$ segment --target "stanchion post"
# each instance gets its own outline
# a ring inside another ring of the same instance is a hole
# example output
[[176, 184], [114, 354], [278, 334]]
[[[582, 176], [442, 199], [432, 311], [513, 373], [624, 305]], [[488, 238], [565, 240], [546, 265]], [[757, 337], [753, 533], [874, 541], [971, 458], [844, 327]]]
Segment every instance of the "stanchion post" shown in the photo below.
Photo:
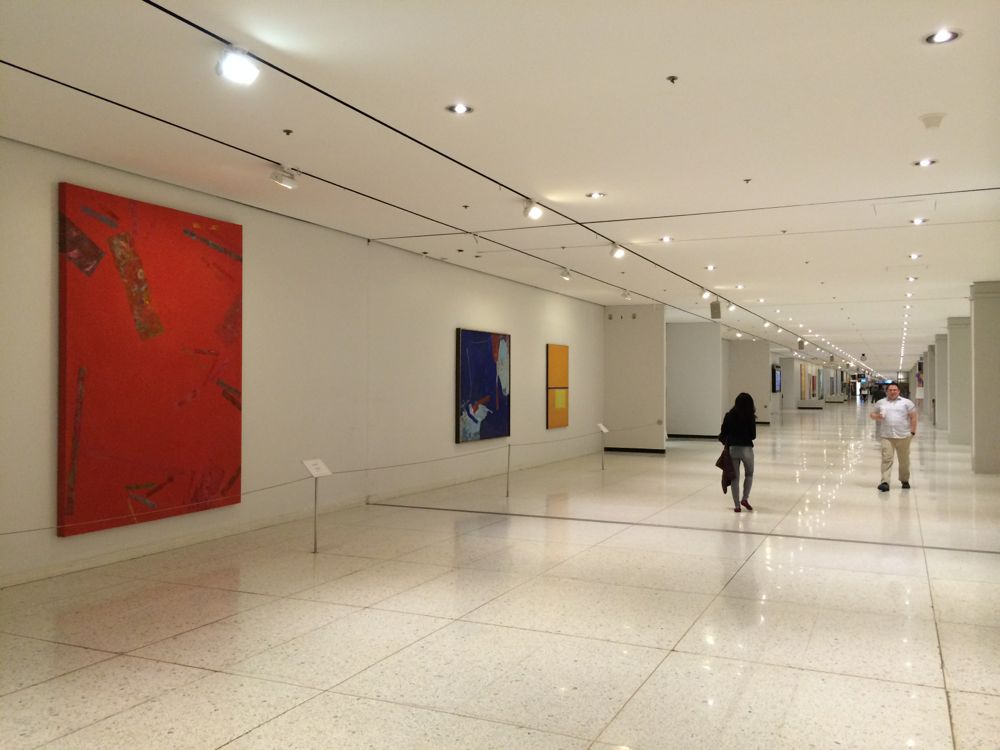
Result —
[[507, 449], [507, 461], [506, 484], [506, 498], [510, 498], [510, 481], [511, 459], [511, 446], [508, 442]]
[[331, 476], [332, 473], [322, 459], [303, 459], [302, 462], [314, 479], [314, 525], [313, 529], [314, 535], [313, 554], [318, 553], [318, 482], [320, 477], [325, 476]]
[[602, 473], [605, 469], [606, 438], [609, 431], [607, 427], [601, 423], [598, 423], [597, 426], [601, 432], [602, 438], [602, 446], [601, 455]]
[[319, 478], [314, 476], [314, 539], [313, 552], [315, 555], [318, 551], [318, 486]]

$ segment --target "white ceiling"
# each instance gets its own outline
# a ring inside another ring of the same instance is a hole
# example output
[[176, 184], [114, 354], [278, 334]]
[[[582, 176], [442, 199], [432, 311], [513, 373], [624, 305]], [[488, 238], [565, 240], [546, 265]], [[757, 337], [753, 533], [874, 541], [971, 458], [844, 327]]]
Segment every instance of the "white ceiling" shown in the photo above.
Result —
[[[904, 314], [911, 314], [903, 367], [907, 370], [952, 317], [969, 315], [969, 284], [1000, 279], [1000, 8], [996, 0], [685, 1], [493, 0], [211, 0], [0, 0], [0, 135], [321, 224], [444, 261], [605, 305], [622, 304], [622, 289], [633, 291], [634, 301], [667, 303], [670, 321], [709, 317], [702, 287], [741, 307], [723, 314], [724, 332], [767, 338], [775, 350], [795, 346], [795, 336], [775, 330], [809, 331], [873, 366], [890, 375], [898, 369]], [[226, 41], [250, 50], [263, 64], [259, 81], [245, 89], [218, 78], [213, 68]], [[284, 191], [267, 180], [277, 162], [303, 170], [298, 191]], [[964, 31], [956, 43], [931, 47], [922, 39], [944, 25]], [[522, 217], [525, 196], [550, 209], [538, 223]], [[444, 108], [460, 100], [475, 108], [460, 118]], [[621, 262], [609, 258], [612, 241], [631, 251]], [[944, 113], [940, 127], [926, 128], [921, 115]], [[939, 160], [927, 170], [911, 165], [922, 156]], [[598, 202], [584, 196], [594, 189], [608, 195]], [[558, 276], [564, 265], [574, 273], [569, 283]]]

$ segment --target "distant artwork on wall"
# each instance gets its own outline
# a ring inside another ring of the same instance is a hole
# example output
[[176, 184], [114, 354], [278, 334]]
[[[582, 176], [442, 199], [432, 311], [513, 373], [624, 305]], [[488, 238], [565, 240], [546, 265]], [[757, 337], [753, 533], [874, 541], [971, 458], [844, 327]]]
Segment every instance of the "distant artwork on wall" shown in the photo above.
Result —
[[546, 425], [549, 429], [568, 427], [569, 422], [569, 390], [568, 367], [569, 361], [568, 346], [556, 344], [546, 344], [547, 398]]
[[59, 189], [60, 340], [57, 534], [66, 536], [163, 518], [240, 502], [241, 453], [242, 227], [61, 182]]
[[462, 329], [457, 329], [456, 382], [457, 397], [456, 426], [456, 443], [460, 443], [509, 436], [511, 412], [510, 407], [510, 335]]

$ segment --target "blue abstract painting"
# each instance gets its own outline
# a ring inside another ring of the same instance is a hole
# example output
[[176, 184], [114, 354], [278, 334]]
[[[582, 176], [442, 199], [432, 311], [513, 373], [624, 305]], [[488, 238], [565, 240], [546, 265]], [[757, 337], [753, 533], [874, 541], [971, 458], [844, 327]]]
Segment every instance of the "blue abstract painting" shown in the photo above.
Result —
[[457, 363], [456, 378], [457, 390], [456, 443], [510, 436], [510, 335], [462, 329], [457, 329]]

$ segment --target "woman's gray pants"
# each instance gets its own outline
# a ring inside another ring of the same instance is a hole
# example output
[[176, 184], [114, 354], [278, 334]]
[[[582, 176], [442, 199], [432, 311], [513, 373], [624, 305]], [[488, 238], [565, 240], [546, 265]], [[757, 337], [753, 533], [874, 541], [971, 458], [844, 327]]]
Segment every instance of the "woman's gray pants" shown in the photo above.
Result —
[[[754, 469], [754, 457], [753, 448], [749, 446], [730, 446], [729, 449], [736, 475], [731, 485], [732, 495], [735, 507], [739, 507], [740, 500], [748, 500], [752, 486]], [[739, 464], [743, 463], [745, 478], [742, 496], [740, 494]]]

